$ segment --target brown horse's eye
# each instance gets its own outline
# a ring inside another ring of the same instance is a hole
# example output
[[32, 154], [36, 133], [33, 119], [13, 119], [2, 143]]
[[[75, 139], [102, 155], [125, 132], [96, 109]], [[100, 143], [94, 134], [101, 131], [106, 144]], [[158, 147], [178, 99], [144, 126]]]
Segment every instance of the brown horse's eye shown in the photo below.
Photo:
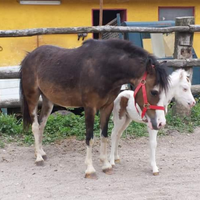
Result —
[[152, 96], [157, 96], [158, 95], [158, 91], [156, 90], [152, 90], [151, 93]]

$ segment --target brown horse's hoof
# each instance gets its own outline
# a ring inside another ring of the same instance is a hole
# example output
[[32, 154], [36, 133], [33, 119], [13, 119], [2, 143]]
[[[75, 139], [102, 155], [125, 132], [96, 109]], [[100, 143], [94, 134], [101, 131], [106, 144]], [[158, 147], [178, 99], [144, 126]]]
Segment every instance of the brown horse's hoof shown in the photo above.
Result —
[[120, 163], [120, 159], [116, 159], [115, 162], [116, 163]]
[[159, 172], [153, 172], [154, 177], [155, 176], [158, 176], [159, 174]]
[[35, 162], [36, 166], [43, 166], [44, 165], [44, 161], [43, 160]]
[[96, 173], [93, 173], [89, 174], [85, 174], [85, 178], [90, 179], [98, 180], [96, 179], [98, 179]]
[[103, 172], [108, 175], [112, 175], [113, 173], [113, 169], [111, 168], [107, 168], [109, 169], [103, 169]]
[[47, 160], [47, 155], [44, 155], [41, 157], [45, 160]]

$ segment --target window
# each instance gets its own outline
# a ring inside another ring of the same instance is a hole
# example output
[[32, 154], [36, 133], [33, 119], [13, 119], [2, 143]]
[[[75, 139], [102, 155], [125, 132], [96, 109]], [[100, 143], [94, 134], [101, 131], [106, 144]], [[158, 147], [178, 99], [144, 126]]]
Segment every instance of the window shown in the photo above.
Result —
[[174, 20], [176, 19], [176, 17], [190, 16], [194, 16], [194, 7], [166, 7], [168, 8], [164, 7], [160, 7], [159, 10], [159, 21]]

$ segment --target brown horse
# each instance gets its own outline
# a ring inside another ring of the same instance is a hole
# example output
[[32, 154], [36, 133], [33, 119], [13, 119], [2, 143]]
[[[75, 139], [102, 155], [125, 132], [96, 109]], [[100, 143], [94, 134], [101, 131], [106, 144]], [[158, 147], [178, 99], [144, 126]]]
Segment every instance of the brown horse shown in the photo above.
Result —
[[[25, 128], [32, 124], [32, 129], [35, 139], [35, 144], [36, 164], [43, 164], [46, 154], [43, 150], [42, 145], [42, 138], [43, 132], [47, 119], [51, 112], [54, 104], [66, 107], [84, 107], [85, 112], [86, 134], [87, 153], [86, 158], [86, 162], [87, 168], [85, 173], [87, 177], [95, 177], [95, 170], [92, 163], [93, 127], [95, 114], [99, 109], [100, 113], [101, 141], [101, 159], [103, 162], [103, 172], [109, 172], [112, 167], [108, 161], [107, 156], [107, 136], [108, 122], [113, 106], [113, 102], [120, 90], [121, 85], [128, 83], [137, 85], [144, 73], [147, 73], [145, 83], [148, 103], [156, 105], [159, 100], [159, 92], [168, 88], [168, 77], [163, 65], [158, 63], [154, 57], [144, 50], [135, 46], [130, 42], [122, 40], [106, 40], [104, 41], [90, 40], [84, 42], [81, 47], [74, 49], [66, 49], [47, 45], [39, 47], [27, 55], [21, 63], [21, 82], [20, 86], [21, 90], [22, 107], [24, 127]], [[155, 129], [160, 129], [155, 110], [148, 109], [146, 113]], [[141, 89], [136, 96], [136, 103], [143, 109], [143, 95]], [[37, 115], [37, 108], [40, 94], [43, 100], [42, 108], [38, 119]], [[155, 90], [154, 86], [160, 90], [158, 91]]]

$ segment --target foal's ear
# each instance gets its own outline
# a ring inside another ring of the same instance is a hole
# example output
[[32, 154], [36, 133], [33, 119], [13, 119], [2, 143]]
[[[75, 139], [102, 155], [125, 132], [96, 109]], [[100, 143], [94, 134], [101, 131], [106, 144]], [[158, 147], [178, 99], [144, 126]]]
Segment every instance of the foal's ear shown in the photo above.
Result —
[[[185, 76], [185, 70], [182, 70], [180, 74], [179, 79], [182, 80]], [[187, 82], [191, 82], [191, 78], [189, 72], [188, 74], [186, 70], [187, 75], [186, 73], [186, 78]]]
[[183, 73], [184, 73], [182, 70], [179, 76], [179, 79], [182, 80], [184, 75]]
[[187, 82], [190, 82], [191, 80], [190, 74], [189, 76], [188, 74], [186, 80], [187, 78]]

